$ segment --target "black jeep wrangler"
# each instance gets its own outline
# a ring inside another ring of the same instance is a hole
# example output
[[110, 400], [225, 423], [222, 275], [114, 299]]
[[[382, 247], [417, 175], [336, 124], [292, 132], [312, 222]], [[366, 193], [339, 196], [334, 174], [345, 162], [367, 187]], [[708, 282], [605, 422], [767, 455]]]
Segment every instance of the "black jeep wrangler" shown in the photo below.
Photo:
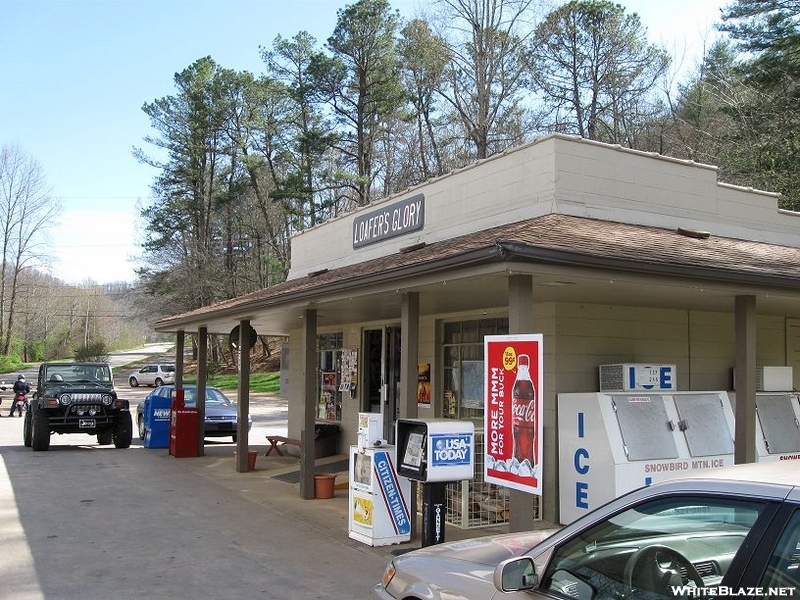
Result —
[[39, 369], [37, 385], [24, 420], [23, 444], [37, 451], [49, 450], [51, 433], [85, 433], [96, 436], [100, 445], [114, 444], [117, 448], [128, 448], [132, 440], [132, 421], [128, 401], [118, 399], [114, 386], [111, 368], [107, 363], [42, 363]]

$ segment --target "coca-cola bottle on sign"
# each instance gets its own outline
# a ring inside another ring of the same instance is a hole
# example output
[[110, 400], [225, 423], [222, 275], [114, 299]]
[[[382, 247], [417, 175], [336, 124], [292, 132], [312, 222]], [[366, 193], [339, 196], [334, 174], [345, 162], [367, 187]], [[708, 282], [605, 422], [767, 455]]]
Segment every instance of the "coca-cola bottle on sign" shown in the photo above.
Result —
[[530, 374], [530, 357], [526, 355], [519, 355], [517, 363], [517, 375], [512, 390], [512, 427], [514, 447], [514, 456], [521, 463], [527, 458], [531, 467], [537, 464], [538, 456], [538, 450], [536, 440], [537, 423], [536, 404], [536, 392]]

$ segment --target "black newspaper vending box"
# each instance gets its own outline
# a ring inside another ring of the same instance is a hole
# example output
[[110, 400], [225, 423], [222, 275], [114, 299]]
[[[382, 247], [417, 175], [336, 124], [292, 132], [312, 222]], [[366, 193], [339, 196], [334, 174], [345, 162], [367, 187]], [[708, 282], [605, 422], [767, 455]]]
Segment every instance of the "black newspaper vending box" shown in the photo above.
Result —
[[446, 509], [446, 483], [474, 478], [474, 426], [472, 422], [447, 419], [399, 419], [396, 423], [397, 475], [423, 483], [423, 547], [444, 542], [444, 528]]

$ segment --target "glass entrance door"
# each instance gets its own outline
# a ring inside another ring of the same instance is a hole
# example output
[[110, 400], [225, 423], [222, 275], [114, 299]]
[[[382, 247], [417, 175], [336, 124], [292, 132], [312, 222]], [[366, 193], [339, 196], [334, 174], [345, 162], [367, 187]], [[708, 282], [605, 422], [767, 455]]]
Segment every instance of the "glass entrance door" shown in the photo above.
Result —
[[399, 414], [400, 367], [401, 351], [401, 333], [399, 327], [385, 327], [384, 347], [385, 351], [384, 356], [385, 379], [387, 383], [385, 390], [384, 436], [390, 444], [395, 444], [395, 424]]
[[382, 329], [363, 330], [363, 352], [365, 360], [362, 407], [363, 412], [380, 412], [383, 416], [383, 438], [393, 445], [395, 423], [398, 416], [398, 399], [400, 379], [400, 349], [401, 335], [399, 327], [390, 326]]

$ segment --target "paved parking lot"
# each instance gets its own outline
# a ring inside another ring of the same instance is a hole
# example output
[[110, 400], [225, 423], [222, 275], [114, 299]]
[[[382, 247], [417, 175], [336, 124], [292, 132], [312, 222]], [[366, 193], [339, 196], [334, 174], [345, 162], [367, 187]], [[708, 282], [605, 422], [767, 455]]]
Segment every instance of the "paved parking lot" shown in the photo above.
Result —
[[347, 490], [338, 490], [331, 500], [301, 500], [297, 484], [286, 483], [273, 476], [298, 468], [296, 457], [263, 457], [266, 442], [261, 430], [285, 428], [285, 404], [279, 399], [264, 397], [252, 399], [254, 422], [250, 447], [262, 450], [253, 473], [235, 473], [232, 443], [209, 440], [204, 458], [175, 459], [164, 449], [144, 449], [138, 437], [127, 451], [98, 445], [93, 437], [78, 434], [53, 437], [50, 452], [34, 452], [22, 445], [22, 418], [0, 418], [0, 599], [106, 599], [110, 597], [189, 598], [270, 597], [293, 598], [369, 598], [371, 588], [379, 578], [390, 549], [374, 549], [347, 538]]
[[[22, 418], [0, 417], [0, 600], [106, 600], [110, 597], [185, 598], [369, 598], [391, 554], [421, 546], [418, 538], [404, 544], [374, 548], [349, 538], [347, 472], [338, 472], [336, 493], [332, 499], [302, 500], [296, 478], [286, 478], [300, 468], [295, 456], [265, 456], [267, 434], [286, 434], [289, 408], [283, 399], [265, 394], [253, 394], [249, 400], [253, 422], [248, 447], [259, 452], [254, 472], [236, 473], [231, 439], [207, 439], [204, 457], [176, 459], [165, 449], [144, 448], [135, 430], [132, 448], [123, 450], [97, 445], [96, 438], [84, 434], [54, 435], [48, 452], [34, 452], [22, 444]], [[126, 370], [116, 369], [118, 395], [131, 401], [131, 412], [152, 388], [130, 388], [125, 381]], [[461, 539], [498, 531], [447, 528], [446, 540]], [[336, 471], [346, 457], [341, 455], [317, 460], [317, 466]], [[7, 415], [11, 392], [0, 392], [2, 413]]]

